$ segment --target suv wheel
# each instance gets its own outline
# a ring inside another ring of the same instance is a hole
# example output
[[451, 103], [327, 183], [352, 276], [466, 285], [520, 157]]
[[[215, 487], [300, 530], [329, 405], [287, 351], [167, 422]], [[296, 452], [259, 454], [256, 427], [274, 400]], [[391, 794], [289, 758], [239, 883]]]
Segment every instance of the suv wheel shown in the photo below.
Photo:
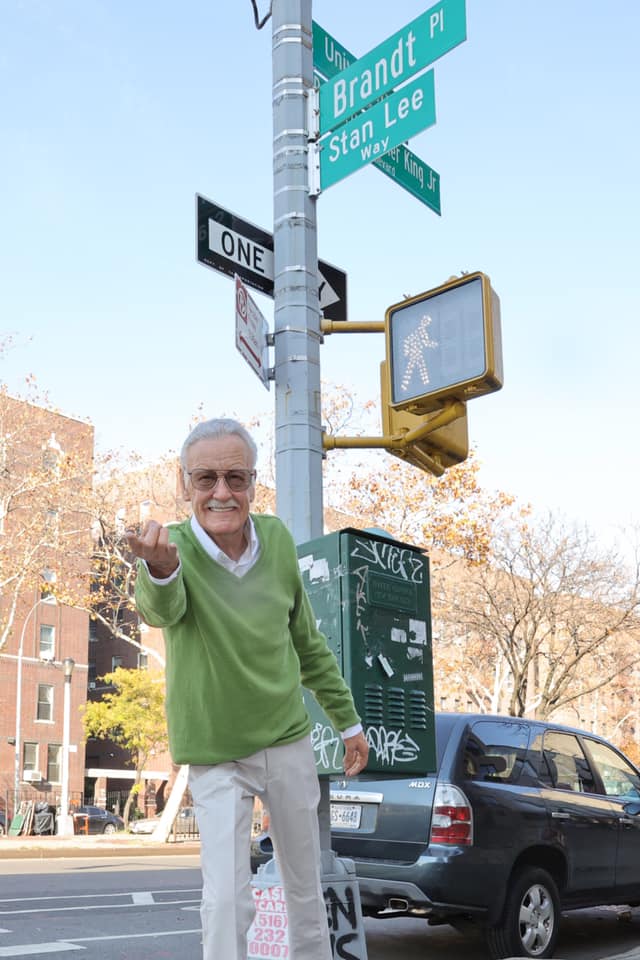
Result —
[[486, 932], [487, 943], [492, 960], [516, 956], [531, 958], [552, 958], [557, 937], [560, 914], [560, 902], [555, 882], [545, 870], [526, 866], [513, 877], [500, 921]]
[[114, 824], [112, 823], [107, 823], [104, 828], [103, 833], [106, 834], [113, 834], [116, 832], [116, 828]]

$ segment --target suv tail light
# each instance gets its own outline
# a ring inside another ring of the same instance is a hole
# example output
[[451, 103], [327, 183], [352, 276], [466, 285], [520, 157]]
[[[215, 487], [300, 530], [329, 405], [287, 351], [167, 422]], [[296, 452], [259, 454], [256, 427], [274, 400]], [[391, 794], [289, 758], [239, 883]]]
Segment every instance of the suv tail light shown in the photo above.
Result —
[[462, 791], [452, 784], [438, 782], [436, 788], [432, 811], [430, 843], [457, 845], [473, 845], [473, 818], [472, 809], [468, 800]]

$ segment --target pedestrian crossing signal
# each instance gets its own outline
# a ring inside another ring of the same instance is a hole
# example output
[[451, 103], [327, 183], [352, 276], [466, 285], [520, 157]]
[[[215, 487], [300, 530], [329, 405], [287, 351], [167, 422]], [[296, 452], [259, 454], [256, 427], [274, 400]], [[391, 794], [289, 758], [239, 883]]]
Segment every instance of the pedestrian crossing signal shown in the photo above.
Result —
[[452, 279], [443, 285], [388, 307], [385, 314], [386, 360], [389, 403], [394, 410], [404, 410], [414, 414], [422, 414], [440, 409], [447, 400], [465, 401], [500, 389], [503, 382], [499, 299], [485, 274], [477, 272]]

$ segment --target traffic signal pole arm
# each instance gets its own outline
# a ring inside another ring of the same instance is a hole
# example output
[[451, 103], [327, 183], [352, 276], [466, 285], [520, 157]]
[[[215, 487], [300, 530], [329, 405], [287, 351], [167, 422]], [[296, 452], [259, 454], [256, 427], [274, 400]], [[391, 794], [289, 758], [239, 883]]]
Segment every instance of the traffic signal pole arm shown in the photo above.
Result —
[[364, 321], [360, 322], [346, 321], [331, 321], [321, 317], [321, 330], [322, 334], [340, 333], [348, 333], [385, 332], [385, 321]]
[[[421, 448], [418, 456], [411, 445], [417, 445], [422, 440], [439, 429], [447, 426], [454, 421], [466, 416], [466, 405], [458, 400], [452, 399], [436, 414], [422, 420], [410, 429], [404, 427], [394, 432], [378, 436], [343, 437], [330, 435], [323, 431], [322, 438], [323, 450], [354, 448], [362, 449], [381, 448], [407, 459], [410, 449], [414, 455], [413, 462], [437, 476], [442, 476], [446, 467], [425, 450]], [[338, 333], [373, 333], [386, 332], [386, 321], [333, 321], [321, 318], [320, 324], [322, 334]], [[388, 401], [383, 385], [382, 390], [381, 403], [385, 405]]]
[[[329, 435], [323, 431], [322, 440], [323, 449], [327, 450], [347, 448], [384, 448], [392, 450], [402, 450], [440, 428], [446, 426], [455, 420], [465, 415], [465, 404], [455, 400], [445, 405], [438, 414], [425, 421], [413, 429], [379, 437], [342, 437]], [[445, 471], [434, 460], [432, 470], [437, 475], [441, 475]]]

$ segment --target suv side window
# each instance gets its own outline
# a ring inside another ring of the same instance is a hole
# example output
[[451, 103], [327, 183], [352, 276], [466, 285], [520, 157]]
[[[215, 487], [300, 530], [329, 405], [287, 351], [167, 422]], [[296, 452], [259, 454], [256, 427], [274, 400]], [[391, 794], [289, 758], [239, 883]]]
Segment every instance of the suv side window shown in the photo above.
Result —
[[559, 789], [563, 789], [583, 793], [598, 793], [590, 766], [578, 739], [574, 735], [555, 731], [548, 731], [544, 734], [543, 745], [543, 769], [541, 773], [541, 780], [545, 783]]
[[598, 741], [586, 739], [585, 742], [602, 780], [607, 796], [625, 797], [631, 800], [640, 800], [640, 777], [637, 772], [625, 759], [608, 746]]
[[515, 783], [519, 778], [526, 756], [529, 739], [529, 727], [515, 718], [511, 720], [483, 720], [473, 723], [465, 743], [463, 758], [464, 770], [470, 780]]

